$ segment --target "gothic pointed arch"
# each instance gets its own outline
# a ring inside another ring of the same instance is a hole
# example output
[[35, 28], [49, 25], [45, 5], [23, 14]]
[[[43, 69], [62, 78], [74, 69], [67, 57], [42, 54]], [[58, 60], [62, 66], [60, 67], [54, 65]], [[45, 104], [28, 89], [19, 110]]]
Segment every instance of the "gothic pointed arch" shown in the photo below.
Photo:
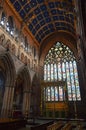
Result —
[[15, 82], [15, 78], [16, 74], [14, 63], [12, 58], [9, 52], [2, 52], [4, 53], [0, 53], [0, 67], [3, 71], [5, 75], [6, 78], [5, 85], [9, 87], [14, 87]]
[[27, 67], [25, 66], [24, 66], [20, 68], [17, 73], [17, 77], [20, 77], [23, 81], [25, 86], [24, 90], [27, 90], [31, 88], [29, 88], [31, 85], [31, 79], [29, 71]]
[[69, 35], [71, 34], [63, 31], [64, 32], [57, 32], [56, 30], [56, 32], [52, 34], [43, 40], [43, 41], [40, 47], [40, 56], [38, 57], [42, 60], [40, 60], [43, 65], [43, 62], [45, 58], [46, 55], [51, 47], [58, 41], [64, 43], [66, 45], [73, 51], [76, 58], [77, 59], [78, 58], [77, 53], [77, 46], [76, 37], [71, 35]]
[[[26, 66], [22, 66], [18, 71], [16, 77], [15, 87], [14, 94], [14, 106], [13, 107], [18, 110], [22, 111], [22, 113], [25, 113], [26, 109], [30, 110], [29, 109], [29, 92], [31, 84], [31, 80], [29, 71], [27, 67]], [[27, 96], [27, 100], [26, 98]]]
[[0, 116], [3, 117], [7, 117], [9, 113], [10, 110], [11, 112], [12, 106], [13, 97], [14, 89], [15, 79], [16, 73], [14, 63], [12, 58], [9, 52], [3, 52], [1, 53], [0, 51], [0, 75], [1, 85], [2, 89], [0, 90], [1, 96], [0, 94], [1, 101], [0, 110], [1, 108], [0, 112]]

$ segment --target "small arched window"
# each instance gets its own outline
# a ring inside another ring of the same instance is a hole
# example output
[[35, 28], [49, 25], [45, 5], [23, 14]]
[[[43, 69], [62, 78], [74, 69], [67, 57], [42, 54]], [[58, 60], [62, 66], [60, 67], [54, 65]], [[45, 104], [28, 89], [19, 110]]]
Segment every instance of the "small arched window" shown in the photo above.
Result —
[[14, 32], [14, 26], [13, 17], [11, 16], [9, 16], [8, 19], [6, 26], [6, 30], [13, 36]]
[[4, 12], [2, 12], [2, 14], [0, 23], [3, 27], [5, 25], [5, 21], [6, 17]]

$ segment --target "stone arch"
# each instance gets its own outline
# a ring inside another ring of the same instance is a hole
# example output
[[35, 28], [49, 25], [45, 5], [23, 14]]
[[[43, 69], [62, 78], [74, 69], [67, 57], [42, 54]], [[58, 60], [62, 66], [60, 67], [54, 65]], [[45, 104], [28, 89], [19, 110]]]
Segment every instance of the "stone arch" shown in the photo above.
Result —
[[29, 110], [30, 102], [29, 104], [30, 98], [30, 94], [31, 80], [29, 71], [27, 67], [28, 66], [22, 66], [18, 71], [16, 77], [15, 88], [14, 95], [14, 99], [15, 105], [17, 110], [22, 111], [20, 112], [24, 115], [29, 114]]
[[28, 90], [29, 89], [28, 85], [32, 86], [31, 85], [31, 80], [29, 71], [27, 67], [28, 66], [24, 66], [20, 68], [17, 73], [17, 76], [20, 76], [18, 75], [23, 76], [21, 77], [25, 80], [24, 81], [26, 87], [23, 89]]
[[41, 90], [40, 83], [39, 79], [35, 73], [32, 80], [31, 91], [31, 100], [30, 109], [32, 113], [31, 112], [32, 116], [39, 116], [40, 112], [40, 108], [41, 98]]
[[3, 73], [4, 73], [5, 77], [5, 86], [3, 98], [2, 110], [1, 111], [1, 117], [8, 117], [9, 116], [9, 112], [11, 112], [12, 108], [13, 99], [14, 89], [15, 79], [16, 73], [14, 63], [12, 58], [10, 54], [8, 53], [10, 52], [2, 52], [4, 53], [0, 53], [0, 68]]
[[57, 42], [61, 42], [66, 45], [73, 51], [76, 58], [77, 59], [78, 58], [77, 51], [77, 46], [76, 37], [66, 32], [56, 32], [50, 35], [50, 36], [43, 40], [42, 44], [41, 42], [40, 51], [40, 57], [39, 57], [41, 60], [40, 59], [41, 63], [42, 65], [43, 63], [43, 62], [47, 53], [52, 46]]
[[[14, 63], [12, 58], [10, 54], [8, 53], [10, 52], [4, 52], [0, 54], [0, 58], [1, 64], [0, 65], [3, 69], [7, 78], [6, 79], [6, 83], [7, 85], [5, 86], [9, 86], [14, 87], [15, 79], [16, 73]], [[2, 67], [2, 65], [3, 65], [3, 66]]]

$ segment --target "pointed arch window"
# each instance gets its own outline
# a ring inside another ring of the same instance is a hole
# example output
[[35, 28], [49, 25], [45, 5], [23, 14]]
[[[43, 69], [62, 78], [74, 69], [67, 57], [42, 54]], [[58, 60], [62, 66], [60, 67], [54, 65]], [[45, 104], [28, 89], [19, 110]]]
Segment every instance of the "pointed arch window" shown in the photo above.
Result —
[[11, 35], [13, 36], [14, 34], [14, 25], [13, 18], [14, 17], [10, 16], [9, 15], [8, 20], [6, 24], [6, 29], [10, 34]]
[[[78, 77], [77, 66], [75, 57], [73, 53], [68, 46], [67, 46], [62, 43], [58, 42], [51, 48], [46, 56], [44, 63], [44, 81], [52, 81], [50, 82], [58, 80], [60, 81], [62, 80], [66, 80], [67, 84], [67, 88], [68, 98], [69, 101], [77, 101], [75, 100], [80, 101], [81, 99], [80, 90]], [[47, 99], [47, 101], [63, 101], [64, 99], [64, 93], [61, 86], [57, 87], [58, 86], [52, 87], [54, 86], [51, 86], [46, 89], [45, 88]]]
[[6, 17], [4, 12], [2, 12], [0, 23], [3, 27], [5, 25], [5, 21]]

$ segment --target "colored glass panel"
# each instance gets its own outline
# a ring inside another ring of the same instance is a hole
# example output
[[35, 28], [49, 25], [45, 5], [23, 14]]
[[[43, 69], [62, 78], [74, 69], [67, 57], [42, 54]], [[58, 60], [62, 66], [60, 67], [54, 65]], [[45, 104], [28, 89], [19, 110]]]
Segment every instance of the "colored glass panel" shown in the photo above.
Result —
[[63, 101], [63, 90], [61, 86], [59, 86], [59, 101]]
[[57, 67], [55, 63], [54, 66], [54, 79], [57, 80]]
[[59, 62], [58, 65], [58, 79], [61, 80], [62, 78], [61, 68], [61, 64]]
[[54, 101], [54, 91], [55, 93], [54, 87], [51, 87], [51, 101]]
[[46, 65], [44, 65], [44, 80], [47, 80], [47, 76]]
[[50, 87], [48, 87], [48, 101], [50, 101]]
[[47, 76], [48, 78], [48, 82], [50, 79], [50, 65], [48, 63], [47, 69], [48, 73], [47, 71], [48, 75]]
[[62, 68], [63, 80], [67, 79], [66, 78], [65, 66], [65, 65], [64, 61], [62, 64]]
[[55, 85], [55, 101], [58, 101], [58, 95], [59, 97], [58, 93], [58, 89]]
[[54, 73], [53, 63], [52, 65], [51, 63], [51, 81], [53, 81], [54, 77], [53, 73]]

